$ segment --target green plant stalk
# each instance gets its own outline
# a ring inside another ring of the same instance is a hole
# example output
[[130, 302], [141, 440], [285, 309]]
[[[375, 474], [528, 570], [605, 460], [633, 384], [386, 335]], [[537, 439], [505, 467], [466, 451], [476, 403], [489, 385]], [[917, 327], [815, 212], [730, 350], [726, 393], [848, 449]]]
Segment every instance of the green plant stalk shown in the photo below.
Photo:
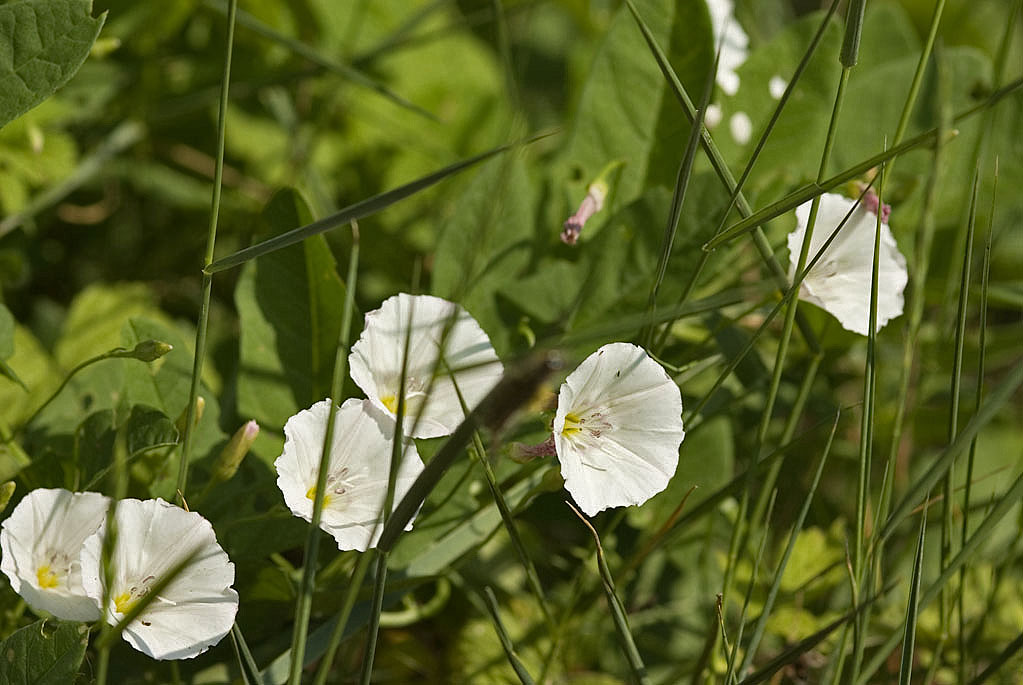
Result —
[[[724, 230], [728, 217], [735, 206], [739, 196], [772, 132], [796, 86], [822, 39], [827, 28], [839, 5], [840, 0], [833, 0], [819, 27], [796, 68], [773, 112], [771, 117], [759, 138], [741, 175], [730, 194], [730, 200], [714, 233], [715, 237]], [[700, 257], [678, 299], [677, 305], [686, 301], [693, 291], [700, 276], [710, 257], [710, 252], [702, 251]], [[671, 328], [671, 323], [662, 329], [656, 344], [656, 349], [659, 353], [664, 348]]]
[[240, 672], [242, 675], [246, 685], [259, 685], [261, 682], [258, 666], [257, 666], [246, 641], [236, 621], [232, 626], [230, 633], [235, 650]]
[[[930, 172], [925, 190], [922, 215], [916, 237], [914, 267], [908, 297], [908, 328], [903, 340], [902, 361], [889, 456], [889, 463], [897, 464], [907, 409], [909, 392], [915, 378], [915, 354], [917, 349], [926, 298], [926, 287], [936, 223], [935, 216], [937, 193], [943, 164], [945, 145], [944, 132], [951, 128], [951, 114], [942, 94], [944, 90], [945, 72], [940, 54], [936, 62], [939, 98], [939, 133], [935, 143]], [[887, 515], [897, 474], [893, 474], [889, 488], [882, 488], [879, 505], [879, 521]], [[879, 559], [881, 549], [876, 552]]]
[[[661, 250], [653, 281], [648, 295], [647, 314], [651, 317], [656, 307], [657, 296], [664, 278], [677, 233], [678, 226], [699, 144], [705, 113], [713, 91], [721, 51], [719, 47], [714, 63], [706, 77], [699, 108], [691, 125], [684, 155], [677, 173], [669, 214], [662, 239]], [[653, 345], [654, 325], [647, 325], [641, 335], [644, 347], [649, 350]], [[670, 330], [671, 322], [663, 330]]]
[[[779, 387], [797, 310], [798, 296], [793, 296], [787, 303], [785, 319], [765, 404], [755, 439], [753, 454], [758, 460], [766, 442], [767, 434]], [[744, 536], [745, 520], [749, 503], [750, 493], [753, 483], [749, 480], [741, 498], [733, 532], [722, 585], [722, 605], [726, 606], [727, 591], [733, 577], [740, 543]], [[822, 177], [826, 170], [836, 133], [838, 119], [850, 70], [847, 66], [842, 72], [837, 90], [831, 119], [823, 152], [818, 176]], [[802, 273], [806, 267], [810, 244], [820, 202], [818, 197], [812, 204], [805, 234], [795, 272]]]
[[[689, 95], [671, 66], [669, 61], [635, 6], [633, 0], [624, 0], [634, 18], [663, 75], [691, 125], [696, 121], [697, 111]], [[787, 274], [774, 255], [772, 248], [758, 223], [753, 230], [754, 246], [771, 273], [773, 280], [782, 291], [789, 286]], [[737, 185], [726, 161], [718, 149], [706, 127], [700, 129], [701, 143], [716, 173], [727, 191], [731, 194]], [[802, 316], [799, 322], [801, 332], [808, 347], [815, 351], [818, 347], [816, 336]], [[753, 214], [751, 207], [743, 194], [739, 191], [736, 195], [738, 210], [742, 216], [747, 217]]]
[[[996, 163], [991, 205], [983, 258], [980, 305], [977, 380], [976, 384], [974, 412], [978, 411], [982, 402], [984, 384], [988, 293], [992, 242], [994, 228], [993, 224], [998, 176]], [[967, 659], [965, 603], [966, 570], [964, 566], [959, 575], [958, 610], [959, 677], [960, 682], [966, 682], [966, 669]], [[968, 537], [972, 486], [977, 440], [974, 436], [968, 453], [962, 514], [962, 524], [960, 540], [960, 546], [964, 545]]]
[[[797, 396], [793, 404], [782, 433], [779, 444], [786, 445], [791, 441], [803, 412], [818, 371], [823, 358], [823, 352], [819, 352], [811, 356], [808, 367], [804, 373]], [[768, 493], [774, 489], [783, 463], [780, 459], [772, 463], [764, 479], [750, 520], [755, 523], [766, 519], [765, 512]]]
[[1023, 633], [1021, 633], [996, 657], [992, 660], [985, 669], [972, 680], [970, 681], [969, 685], [981, 685], [997, 672], [1018, 652], [1023, 648]]
[[831, 449], [841, 415], [840, 411], [836, 413], [834, 421], [805, 500], [795, 522], [792, 527], [786, 547], [775, 573], [760, 615], [755, 625], [753, 634], [747, 647], [739, 672], [744, 674], [752, 666], [752, 662], [766, 628], [766, 624], [774, 605], [786, 567], [808, 513]]
[[598, 534], [586, 518], [571, 503], [567, 503], [589, 530], [593, 537], [596, 545], [598, 569], [620, 645], [629, 664], [635, 679], [641, 685], [649, 685], [650, 681], [645, 666], [632, 637], [628, 624], [626, 613], [616, 593], [613, 578], [607, 565]]
[[[932, 601], [939, 596], [945, 586], [966, 564], [976, 561], [976, 552], [989, 537], [1000, 520], [1015, 507], [1023, 496], [1023, 473], [1021, 473], [1007, 491], [995, 502], [993, 507], [974, 533], [934, 581], [928, 587], [919, 600], [920, 612]], [[904, 626], [900, 624], [883, 644], [876, 650], [872, 659], [859, 675], [854, 685], [866, 685], [896, 647], [903, 636]]]
[[349, 343], [360, 249], [358, 226], [352, 222], [352, 241], [346, 278], [346, 290], [339, 333], [331, 387], [330, 409], [320, 456], [313, 502], [313, 510], [307, 533], [303, 559], [303, 570], [296, 604], [291, 653], [292, 658], [289, 679], [290, 685], [300, 685], [314, 591], [323, 506], [337, 414], [348, 370]]
[[[867, 560], [869, 549], [864, 537], [870, 491], [870, 476], [872, 469], [874, 418], [876, 399], [876, 354], [877, 308], [879, 284], [879, 268], [884, 184], [887, 176], [887, 165], [881, 167], [878, 191], [878, 212], [875, 218], [875, 234], [873, 247], [869, 318], [863, 391], [863, 410], [861, 414], [861, 424], [859, 448], [857, 491], [857, 502], [853, 564], [854, 582], [853, 603], [858, 604], [858, 593], [867, 589], [866, 576]], [[865, 640], [867, 612], [862, 612], [853, 620], [853, 669], [852, 674], [854, 678], [861, 662]]]
[[[1023, 2], [1017, 1], [1009, 15], [994, 63], [993, 74], [993, 87], [999, 86], [1004, 80], [1013, 37], [1016, 33], [1016, 22], [1023, 11]], [[991, 135], [994, 128], [995, 112], [986, 112], [981, 122], [971, 157], [975, 166], [979, 167], [988, 154]], [[965, 241], [964, 230], [967, 222], [961, 219], [951, 243], [951, 254], [958, 254], [962, 251]], [[946, 280], [945, 301], [952, 301], [956, 283], [954, 270], [950, 268]], [[1013, 83], [1019, 83], [1022, 79], [1018, 79]], [[943, 323], [948, 324], [947, 318]]]
[[[725, 682], [732, 683], [737, 681], [735, 669], [736, 660], [742, 641], [745, 628], [747, 615], [753, 592], [756, 586], [763, 557], [769, 537], [770, 529], [769, 525], [765, 525], [753, 564], [751, 576], [739, 615], [737, 632], [727, 655], [727, 666], [725, 674]], [[770, 521], [776, 500], [777, 490], [772, 490], [766, 515], [765, 521]], [[724, 639], [724, 617], [719, 614], [719, 619], [722, 623], [722, 636]], [[745, 666], [740, 666], [739, 673], [745, 672]], [[765, 609], [761, 616], [769, 610]], [[792, 536], [796, 535], [794, 529]], [[747, 650], [746, 657], [750, 654]]]
[[[757, 229], [760, 225], [788, 212], [809, 200], [862, 175], [880, 164], [911, 150], [935, 143], [939, 129], [933, 128], [854, 165], [822, 181], [805, 185], [774, 202], [755, 212], [750, 211], [744, 218], [730, 226], [723, 232], [705, 244], [702, 249], [712, 250], [749, 231]], [[952, 121], [958, 123], [987, 110], [1023, 87], [1022, 77], [993, 92], [982, 102], [954, 115]], [[958, 135], [958, 131], [951, 131], [950, 136]]]
[[[928, 32], [910, 87], [893, 140], [894, 145], [901, 143], [909, 122], [923, 79], [930, 56], [934, 48], [935, 41], [945, 4], [945, 0], [936, 0]], [[889, 174], [895, 161], [894, 157], [889, 168]]]
[[[97, 643], [97, 666], [96, 685], [106, 685], [111, 645], [109, 637], [114, 630], [107, 620], [107, 614], [110, 606], [112, 586], [115, 572], [112, 563], [114, 547], [118, 533], [116, 521], [116, 503], [125, 497], [128, 485], [125, 464], [126, 449], [125, 438], [122, 430], [118, 430], [115, 436], [113, 453], [114, 469], [113, 499], [106, 509], [106, 531], [103, 536], [101, 550], [101, 567], [103, 586], [100, 634]], [[140, 605], [150, 596], [146, 595], [140, 602]], [[157, 597], [153, 592], [151, 601]]]
[[965, 451], [982, 427], [992, 420], [1000, 408], [1004, 405], [1023, 382], [1023, 360], [1004, 374], [1003, 380], [989, 393], [987, 400], [950, 444], [946, 446], [927, 470], [916, 479], [888, 517], [877, 536], [878, 544], [888, 539], [898, 526], [927, 495], [932, 488], [945, 474], [955, 457]]
[[899, 685], [910, 685], [913, 664], [918, 612], [918, 602], [921, 582], [927, 514], [926, 505], [921, 517], [921, 522], [914, 562], [906, 613], [905, 630], [903, 636], [903, 648], [900, 662]]
[[[237, 12], [237, 0], [229, 0], [224, 64], [218, 114], [217, 146], [212, 198], [204, 264], [207, 268], [213, 261], [222, 188], [227, 115], [235, 23]], [[202, 283], [202, 297], [195, 343], [195, 352], [182, 446], [176, 486], [178, 503], [184, 505], [187, 482], [188, 467], [194, 433], [194, 418], [204, 362], [212, 283], [212, 275], [204, 269]]]
[[500, 641], [510, 664], [522, 685], [533, 685], [534, 681], [518, 657], [513, 643], [502, 622], [497, 601], [492, 589], [488, 585], [484, 590], [484, 598]]
[[[951, 380], [948, 431], [948, 442], [952, 443], [957, 438], [963, 354], [965, 340], [970, 276], [975, 229], [977, 196], [979, 184], [979, 169], [975, 169], [973, 180], [969, 215], [966, 247], [963, 258], [957, 312]], [[943, 490], [941, 540], [941, 563], [943, 568], [947, 563], [952, 553], [952, 539], [953, 535], [955, 459], [952, 459], [945, 476]], [[951, 594], [943, 588], [941, 595], [940, 610], [942, 636], [946, 636], [950, 630], [951, 612]]]
[[314, 685], [325, 685], [331, 669], [338, 648], [344, 635], [350, 615], [362, 586], [372, 555], [368, 553], [361, 553], [358, 558], [352, 571], [351, 577], [345, 593], [341, 609], [338, 613], [335, 625], [328, 641], [328, 645], [321, 660], [314, 678]]
[[[412, 327], [415, 306], [409, 308], [404, 337], [397, 403], [388, 481], [381, 515], [383, 528], [385, 529], [393, 508], [397, 476], [404, 453], [405, 446], [404, 433], [404, 422], [407, 406], [407, 397], [408, 363], [410, 351]], [[362, 664], [360, 680], [361, 685], [369, 685], [371, 680], [384, 594], [385, 590], [389, 549], [378, 547], [374, 577], [374, 589], [366, 641], [366, 647]], [[419, 272], [418, 267], [413, 276], [414, 285], [413, 292], [418, 291]], [[428, 396], [433, 383], [427, 389]]]

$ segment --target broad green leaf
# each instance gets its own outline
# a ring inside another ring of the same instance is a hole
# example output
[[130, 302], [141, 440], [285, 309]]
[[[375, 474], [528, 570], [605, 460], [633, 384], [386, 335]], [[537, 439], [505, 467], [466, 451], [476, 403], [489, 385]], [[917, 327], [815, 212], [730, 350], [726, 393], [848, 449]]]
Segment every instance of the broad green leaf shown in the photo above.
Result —
[[15, 347], [14, 340], [16, 323], [13, 316], [5, 305], [0, 304], [0, 374], [19, 385], [27, 392], [28, 388], [18, 376], [14, 369], [9, 366], [6, 361], [14, 352]]
[[[688, 129], [674, 101], [666, 102], [667, 82], [653, 59], [631, 13], [623, 5], [617, 12], [595, 57], [576, 109], [577, 114], [555, 177], [573, 203], [579, 202], [586, 193], [586, 186], [611, 162], [620, 160], [625, 163], [613, 192], [613, 202], [629, 203], [636, 198], [644, 186], [657, 185], [672, 186]], [[664, 46], [681, 79], [690, 87], [701, 84], [713, 58], [709, 15], [704, 3], [667, 0], [643, 0], [635, 3], [660, 45]]]
[[453, 213], [441, 230], [433, 267], [433, 293], [439, 296], [459, 301], [477, 320], [489, 335], [499, 355], [509, 351], [509, 337], [513, 332], [507, 321], [502, 321], [495, 293], [508, 282], [514, 282], [529, 263], [532, 250], [534, 229], [532, 192], [523, 161], [518, 155], [492, 160], [476, 175], [455, 204]]
[[97, 18], [91, 16], [92, 0], [22, 0], [0, 5], [0, 127], [42, 102], [70, 79], [85, 60], [104, 22], [105, 14]]
[[59, 384], [61, 377], [57, 366], [38, 339], [26, 327], [16, 324], [13, 334], [14, 349], [12, 354], [6, 361], [29, 389], [28, 394], [21, 386], [6, 380], [0, 380], [0, 418], [13, 426], [21, 425]]
[[75, 681], [86, 650], [89, 632], [88, 626], [81, 623], [44, 619], [16, 631], [0, 643], [0, 683], [7, 685], [67, 685]]
[[[328, 395], [336, 351], [345, 287], [336, 270], [336, 263], [324, 236], [318, 235], [290, 247], [272, 253], [246, 264], [235, 291], [235, 301], [240, 315], [240, 369], [238, 379], [238, 412], [267, 426], [281, 428], [291, 415]], [[310, 223], [312, 218], [304, 200], [295, 190], [283, 190], [273, 197], [264, 212], [264, 218], [274, 235]]]

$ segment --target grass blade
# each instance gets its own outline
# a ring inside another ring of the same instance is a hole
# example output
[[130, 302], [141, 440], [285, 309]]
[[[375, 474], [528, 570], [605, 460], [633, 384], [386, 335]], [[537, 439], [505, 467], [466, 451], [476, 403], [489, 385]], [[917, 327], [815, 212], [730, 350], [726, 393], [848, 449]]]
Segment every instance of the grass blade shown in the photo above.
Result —
[[626, 613], [616, 593], [613, 578], [607, 566], [599, 536], [587, 519], [570, 503], [566, 503], [589, 530], [593, 537], [596, 545], [598, 567], [607, 601], [621, 646], [635, 678], [640, 685], [649, 685], [650, 681], [645, 666], [632, 637], [628, 624]]
[[[888, 149], [822, 181], [805, 185], [781, 199], [755, 212], [750, 213], [704, 245], [704, 250], [712, 250], [751, 230], [759, 230], [759, 226], [794, 209], [809, 200], [862, 175], [871, 169], [908, 151], [924, 146], [936, 144], [940, 129], [936, 127]], [[978, 113], [989, 109], [1008, 96], [1023, 87], [1023, 77], [995, 91], [982, 102], [953, 116], [953, 123], [958, 123]]]
[[311, 236], [319, 234], [376, 213], [406, 198], [470, 167], [520, 145], [537, 141], [552, 134], [541, 134], [517, 143], [503, 145], [455, 163], [399, 187], [384, 192], [350, 205], [336, 213], [305, 226], [297, 228], [231, 254], [206, 266], [203, 272], [211, 274], [239, 265], [263, 255], [289, 246]]
[[506, 630], [500, 617], [499, 609], [496, 598], [491, 588], [487, 585], [484, 589], [484, 597], [487, 608], [490, 614], [500, 641], [507, 657], [520, 682], [524, 685], [533, 685], [534, 681], [518, 657], [511, 639]]
[[927, 519], [926, 507], [922, 515], [915, 556], [908, 600], [905, 628], [903, 636], [903, 649], [901, 657], [899, 677], [899, 685], [910, 685], [914, 654], [914, 650], [919, 606], [919, 596], [923, 561], [925, 534]]

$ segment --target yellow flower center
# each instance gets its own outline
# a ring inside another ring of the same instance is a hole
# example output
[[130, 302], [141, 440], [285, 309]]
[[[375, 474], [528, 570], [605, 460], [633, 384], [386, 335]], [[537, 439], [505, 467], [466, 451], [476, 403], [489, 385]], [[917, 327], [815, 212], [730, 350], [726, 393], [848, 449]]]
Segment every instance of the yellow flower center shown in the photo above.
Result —
[[[307, 490], [306, 497], [311, 501], [315, 501], [316, 492], [316, 488], [315, 484]], [[326, 493], [323, 498], [323, 507], [326, 508], [330, 503], [331, 499], [331, 495], [328, 493]]]
[[39, 587], [45, 589], [52, 589], [59, 586], [59, 580], [58, 576], [51, 568], [48, 564], [43, 564], [37, 570], [37, 579]]
[[397, 410], [398, 400], [396, 396], [392, 394], [381, 397], [381, 401], [387, 409], [391, 412], [396, 414]]
[[133, 606], [137, 603], [138, 598], [133, 596], [131, 592], [124, 592], [113, 598], [116, 613], [124, 614], [131, 610]]
[[566, 413], [564, 421], [564, 425], [562, 431], [563, 436], [569, 437], [578, 433], [583, 429], [580, 427], [581, 419], [579, 416], [573, 413]]

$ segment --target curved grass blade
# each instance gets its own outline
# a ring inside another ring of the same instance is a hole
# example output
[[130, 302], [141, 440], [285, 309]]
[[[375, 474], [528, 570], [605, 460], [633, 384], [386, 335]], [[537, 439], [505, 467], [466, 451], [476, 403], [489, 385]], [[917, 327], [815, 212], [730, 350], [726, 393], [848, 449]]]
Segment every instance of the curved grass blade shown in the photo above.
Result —
[[922, 516], [915, 555], [907, 608], [906, 623], [903, 638], [903, 649], [901, 657], [899, 679], [899, 685], [910, 685], [912, 671], [919, 604], [919, 596], [921, 580], [924, 549], [925, 533], [927, 521], [926, 507]]
[[602, 546], [597, 532], [585, 517], [570, 503], [566, 503], [590, 531], [595, 541], [596, 546], [598, 567], [607, 601], [621, 646], [635, 678], [640, 685], [649, 685], [650, 681], [645, 666], [632, 637], [628, 624], [626, 613], [616, 593], [613, 578], [607, 565]]
[[496, 598], [491, 588], [488, 586], [484, 588], [484, 597], [487, 608], [490, 614], [500, 641], [508, 659], [520, 682], [524, 685], [533, 685], [534, 681], [519, 658], [515, 650], [514, 645], [504, 626], [499, 613], [499, 609]]
[[503, 145], [455, 163], [404, 185], [352, 204], [336, 213], [305, 226], [297, 228], [231, 254], [204, 267], [204, 273], [213, 274], [233, 267], [263, 255], [286, 247], [304, 239], [376, 213], [406, 198], [472, 166], [521, 145], [532, 143], [554, 134], [545, 132], [519, 142]]

